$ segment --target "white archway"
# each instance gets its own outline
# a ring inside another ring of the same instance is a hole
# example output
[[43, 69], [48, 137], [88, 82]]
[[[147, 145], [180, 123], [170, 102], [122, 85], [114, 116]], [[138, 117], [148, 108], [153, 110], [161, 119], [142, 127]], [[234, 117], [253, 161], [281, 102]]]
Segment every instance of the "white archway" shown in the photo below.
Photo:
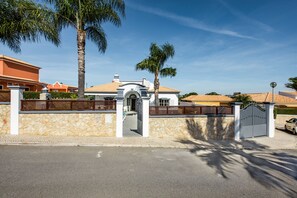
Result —
[[[149, 135], [148, 127], [149, 117], [149, 98], [147, 95], [147, 89], [145, 86], [135, 83], [129, 83], [127, 84], [121, 85], [118, 89], [117, 98], [116, 96], [117, 104], [117, 111], [116, 109], [117, 115], [116, 137], [123, 137], [123, 121], [125, 114], [129, 111], [133, 110], [137, 110], [137, 131], [144, 137], [148, 137]], [[132, 99], [134, 100], [133, 103], [135, 104], [132, 104]], [[135, 107], [133, 106], [131, 105], [135, 105]], [[136, 95], [134, 96], [131, 95]]]

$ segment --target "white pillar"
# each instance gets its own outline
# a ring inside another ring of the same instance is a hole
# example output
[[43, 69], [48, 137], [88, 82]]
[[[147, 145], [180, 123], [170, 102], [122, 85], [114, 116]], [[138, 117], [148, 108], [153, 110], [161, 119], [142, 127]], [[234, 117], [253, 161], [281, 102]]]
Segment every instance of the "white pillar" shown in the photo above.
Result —
[[116, 137], [123, 137], [123, 104], [124, 98], [120, 97], [117, 98], [116, 107]]
[[274, 103], [264, 102], [265, 106], [267, 122], [266, 128], [268, 137], [274, 137], [275, 131], [274, 113]]
[[143, 97], [142, 100], [142, 104], [143, 108], [142, 113], [143, 118], [142, 119], [142, 133], [143, 137], [149, 137], [149, 102], [150, 98], [148, 97]]
[[11, 93], [11, 99], [10, 106], [11, 104], [10, 121], [10, 134], [13, 135], [18, 135], [19, 133], [19, 114], [21, 106], [21, 101], [23, 98], [23, 92], [24, 88], [19, 86], [8, 86], [9, 89], [10, 87]]
[[241, 140], [240, 139], [240, 105], [243, 103], [239, 102], [235, 102], [234, 104], [233, 102], [234, 120], [234, 139], [237, 141]]

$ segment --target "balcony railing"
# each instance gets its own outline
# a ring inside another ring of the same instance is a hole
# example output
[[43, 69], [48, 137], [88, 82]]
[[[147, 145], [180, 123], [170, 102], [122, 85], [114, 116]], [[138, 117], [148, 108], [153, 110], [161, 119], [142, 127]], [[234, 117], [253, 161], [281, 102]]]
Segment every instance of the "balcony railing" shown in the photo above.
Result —
[[232, 115], [233, 113], [233, 109], [232, 107], [214, 106], [162, 106], [154, 107], [156, 106], [151, 106], [150, 109], [150, 115]]
[[89, 111], [112, 110], [116, 110], [116, 101], [96, 100], [22, 100], [21, 103], [21, 110], [24, 111]]

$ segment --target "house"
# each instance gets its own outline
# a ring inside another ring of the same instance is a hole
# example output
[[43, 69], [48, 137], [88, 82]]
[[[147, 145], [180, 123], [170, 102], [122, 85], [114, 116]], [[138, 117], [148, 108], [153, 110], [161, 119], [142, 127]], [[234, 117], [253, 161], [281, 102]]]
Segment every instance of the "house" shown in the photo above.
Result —
[[[140, 87], [146, 89], [147, 95], [150, 99], [149, 100], [150, 105], [153, 106], [155, 98], [154, 95], [154, 85], [150, 82], [144, 78], [139, 81], [121, 81], [118, 74], [115, 74], [113, 79], [111, 83], [104, 84], [90, 87], [85, 90], [85, 95], [91, 95], [95, 96], [95, 100], [114, 100], [118, 93], [118, 89], [124, 86], [126, 87], [130, 85], [131, 89], [124, 97], [124, 107], [125, 111], [135, 111], [137, 107], [137, 100], [141, 97], [139, 94], [140, 92], [136, 90]], [[162, 86], [160, 86], [159, 93], [159, 98], [160, 106], [178, 106], [178, 95], [180, 92], [178, 90]]]
[[[289, 97], [277, 94], [274, 94], [274, 102], [276, 106], [294, 107], [297, 107], [297, 100]], [[268, 102], [272, 102], [272, 93], [268, 92], [266, 93], [257, 93], [245, 94], [250, 96], [252, 100], [258, 103]]]
[[72, 93], [77, 91], [78, 88], [74, 86], [64, 84], [60, 82], [57, 81], [53, 84], [48, 84], [47, 87], [49, 92], [72, 92]]
[[297, 91], [279, 91], [279, 95], [286, 96], [294, 99], [297, 100]]
[[15, 85], [23, 86], [27, 88], [24, 90], [31, 91], [40, 91], [46, 84], [39, 81], [39, 71], [41, 68], [25, 62], [17, 59], [2, 55], [0, 55], [0, 89], [8, 89], [8, 86]]
[[207, 106], [229, 106], [233, 99], [227, 96], [221, 95], [192, 95], [187, 97], [183, 99], [182, 100], [182, 101], [187, 102], [191, 102], [196, 105]]

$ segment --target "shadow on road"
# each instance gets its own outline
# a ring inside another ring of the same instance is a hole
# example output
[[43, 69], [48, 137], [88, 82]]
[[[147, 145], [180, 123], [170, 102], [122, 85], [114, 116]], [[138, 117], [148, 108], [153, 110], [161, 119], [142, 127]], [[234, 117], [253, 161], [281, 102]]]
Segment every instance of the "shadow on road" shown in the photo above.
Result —
[[203, 126], [193, 119], [186, 120], [188, 131], [191, 136], [194, 140], [179, 140], [180, 143], [190, 145], [190, 152], [193, 153], [202, 160], [206, 162], [208, 166], [216, 170], [217, 174], [220, 174], [224, 179], [229, 179], [228, 174], [236, 173], [234, 170], [235, 166], [240, 165], [247, 171], [251, 178], [267, 188], [272, 188], [282, 192], [289, 197], [296, 197], [297, 193], [296, 189], [297, 183], [297, 157], [283, 152], [264, 152], [267, 147], [250, 140], [244, 140], [239, 142], [228, 139], [229, 135], [226, 135], [227, 131], [231, 131], [227, 127], [233, 127], [233, 125], [223, 126], [225, 117], [220, 117], [214, 124], [213, 120], [207, 119], [207, 130], [212, 132], [208, 133], [203, 130]]

